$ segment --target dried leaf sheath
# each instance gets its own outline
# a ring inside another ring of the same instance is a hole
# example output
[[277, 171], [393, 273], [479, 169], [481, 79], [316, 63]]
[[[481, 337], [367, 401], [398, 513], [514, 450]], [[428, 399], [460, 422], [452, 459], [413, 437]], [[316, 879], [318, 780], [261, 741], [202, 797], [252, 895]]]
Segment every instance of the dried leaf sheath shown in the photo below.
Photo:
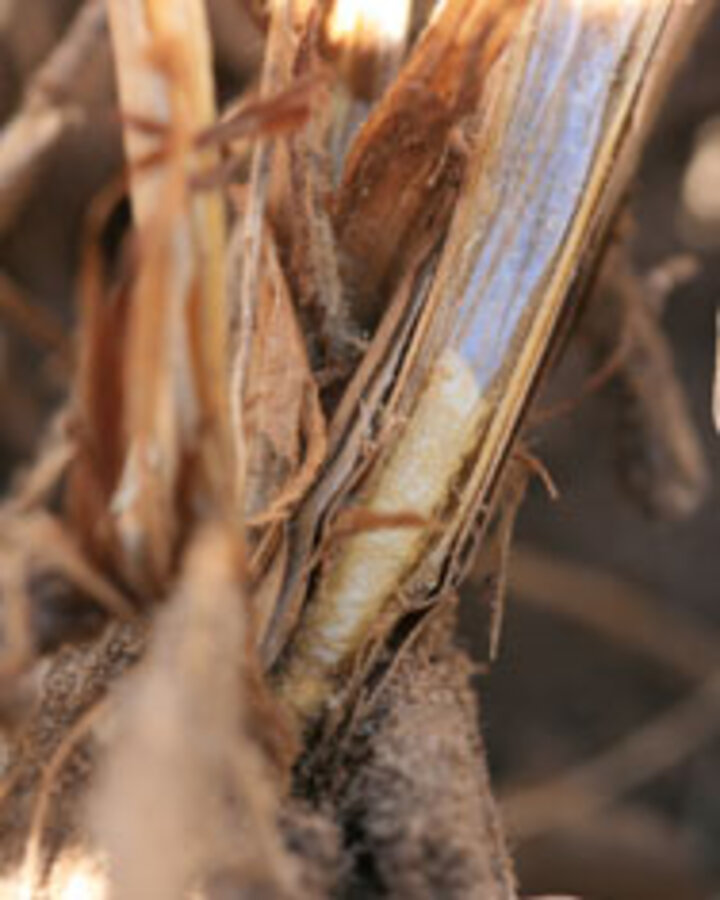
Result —
[[354, 316], [365, 326], [374, 326], [418, 246], [426, 241], [428, 231], [438, 240], [444, 233], [461, 179], [464, 160], [461, 126], [465, 117], [477, 112], [489, 71], [529, 5], [526, 0], [451, 0], [445, 3], [417, 44], [393, 85], [361, 128], [349, 152], [337, 198], [335, 219], [343, 279], [353, 304]]
[[[261, 263], [263, 235], [274, 146], [273, 139], [259, 139], [253, 149], [248, 189], [242, 217], [242, 268], [229, 312], [233, 325], [232, 333], [231, 410], [233, 431], [239, 439], [236, 456], [237, 466], [236, 477], [239, 484], [244, 485], [248, 462], [245, 444], [247, 433], [245, 407], [247, 402], [246, 385], [254, 335], [257, 327], [257, 303], [261, 288]], [[272, 4], [268, 38], [261, 80], [261, 97], [267, 97], [287, 86], [292, 38], [292, 4], [277, 0]]]
[[[158, 584], [169, 574], [172, 553], [181, 528], [178, 515], [179, 492], [193, 509], [219, 509], [232, 500], [227, 406], [227, 327], [224, 294], [224, 216], [220, 196], [210, 193], [190, 194], [189, 178], [193, 169], [217, 164], [215, 150], [195, 151], [194, 137], [214, 119], [214, 94], [209, 39], [203, 4], [200, 0], [185, 0], [170, 4], [156, 0], [119, 0], [110, 3], [112, 37], [117, 54], [121, 103], [129, 118], [123, 134], [131, 167], [131, 195], [139, 248], [139, 267], [132, 298], [126, 355], [126, 463], [114, 503], [126, 573], [134, 582]], [[164, 135], [165, 155], [156, 166], [139, 166], [144, 155], [157, 151], [156, 136], [140, 132], [133, 120], [154, 122]]]
[[[455, 460], [449, 475], [443, 462], [444, 491], [431, 517], [444, 523], [419, 542], [416, 534], [408, 538], [396, 583], [391, 586], [375, 579], [371, 567], [357, 573], [366, 584], [366, 603], [377, 608], [401, 593], [423, 600], [456, 571], [449, 563], [461, 549], [478, 513], [487, 504], [499, 465], [506, 454], [564, 304], [578, 274], [578, 262], [602, 226], [607, 202], [627, 172], [615, 167], [649, 66], [673, 4], [607, 6], [591, 0], [551, 0], [534, 8], [531, 23], [516, 36], [496, 81], [497, 93], [470, 155], [469, 171], [437, 271], [417, 326], [410, 330], [402, 367], [391, 375], [383, 369], [382, 354], [375, 370], [358, 373], [366, 380], [362, 389], [350, 387], [349, 396], [372, 395], [372, 382], [381, 381], [392, 388], [383, 406], [383, 418], [410, 415], [410, 423], [372, 470], [382, 472], [400, 452], [422, 456], [422, 438], [412, 430], [416, 410], [423, 409], [424, 385], [439, 355], [444, 367], [448, 347], [479, 391], [477, 427], [463, 446], [448, 447]], [[335, 461], [306, 507], [305, 533], [311, 533], [342, 497], [342, 482], [358, 463], [368, 434], [342, 405], [330, 430], [339, 442], [331, 448]], [[339, 655], [331, 652], [326, 635], [343, 614], [343, 594], [321, 587], [313, 600], [316, 620], [327, 616], [327, 627], [307, 636], [303, 626], [287, 671], [295, 673], [320, 656], [326, 660], [324, 690], [314, 689], [314, 702], [330, 693], [341, 655], [347, 660], [362, 646], [365, 630], [360, 627]], [[350, 538], [328, 565], [324, 585], [331, 585], [362, 537]], [[290, 570], [284, 601], [291, 610], [303, 586]], [[291, 677], [282, 682], [292, 701], [307, 714], [307, 701], [300, 687], [295, 695]], [[414, 509], [411, 493], [398, 503]], [[432, 459], [422, 477], [433, 479]], [[370, 476], [370, 483], [383, 480], [380, 474]], [[417, 440], [417, 451], [403, 444]]]
[[[244, 512], [251, 526], [283, 520], [311, 481], [324, 455], [325, 445], [324, 421], [319, 403], [317, 387], [312, 376], [303, 339], [293, 310], [291, 297], [278, 258], [278, 253], [270, 228], [264, 224], [261, 230], [260, 277], [256, 286], [255, 333], [251, 342], [245, 389], [245, 421], [249, 437], [247, 467], [245, 475]], [[239, 201], [241, 216], [230, 241], [228, 272], [229, 277], [228, 294], [231, 303], [241, 284], [245, 260], [244, 251], [243, 204]]]

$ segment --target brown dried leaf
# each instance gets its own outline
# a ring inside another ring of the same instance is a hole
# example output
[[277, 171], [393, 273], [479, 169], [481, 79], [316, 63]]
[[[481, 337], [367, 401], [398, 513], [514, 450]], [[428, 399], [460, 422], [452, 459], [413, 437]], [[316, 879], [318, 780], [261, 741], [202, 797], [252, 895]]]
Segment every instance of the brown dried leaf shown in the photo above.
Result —
[[129, 299], [128, 284], [119, 283], [112, 292], [106, 285], [101, 246], [101, 232], [119, 195], [118, 185], [113, 185], [101, 193], [91, 206], [80, 272], [80, 315], [79, 356], [75, 380], [71, 419], [75, 446], [65, 499], [67, 514], [90, 554], [106, 563], [111, 563], [110, 549], [112, 542], [108, 505], [119, 478], [126, 449], [125, 418], [125, 394], [123, 380], [124, 357], [127, 351], [127, 326]]
[[[262, 230], [259, 291], [256, 301], [256, 318], [250, 345], [250, 358], [245, 389], [245, 439], [248, 449], [245, 491], [245, 509], [250, 525], [255, 526], [284, 518], [312, 481], [325, 455], [325, 428], [314, 379], [310, 370], [303, 337], [300, 331], [269, 227], [265, 225]], [[245, 263], [243, 227], [239, 225], [231, 243], [229, 269], [231, 279], [229, 290], [234, 295], [242, 279], [242, 268]], [[237, 331], [234, 337], [235, 346], [244, 341], [244, 336]], [[237, 201], [243, 208], [244, 196], [237, 193]]]

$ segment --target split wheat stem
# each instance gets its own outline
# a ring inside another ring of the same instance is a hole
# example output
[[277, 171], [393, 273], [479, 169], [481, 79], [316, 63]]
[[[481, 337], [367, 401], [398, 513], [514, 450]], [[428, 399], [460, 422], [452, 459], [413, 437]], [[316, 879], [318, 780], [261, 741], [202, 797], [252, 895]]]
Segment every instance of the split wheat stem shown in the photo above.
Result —
[[464, 460], [471, 451], [487, 407], [470, 368], [458, 354], [448, 349], [438, 361], [401, 436], [361, 501], [361, 508], [377, 515], [409, 514], [425, 521], [425, 525], [379, 528], [357, 533], [344, 541], [321, 584], [305, 618], [280, 682], [280, 693], [302, 719], [313, 718], [333, 689], [334, 678], [362, 644], [364, 638], [427, 546]]

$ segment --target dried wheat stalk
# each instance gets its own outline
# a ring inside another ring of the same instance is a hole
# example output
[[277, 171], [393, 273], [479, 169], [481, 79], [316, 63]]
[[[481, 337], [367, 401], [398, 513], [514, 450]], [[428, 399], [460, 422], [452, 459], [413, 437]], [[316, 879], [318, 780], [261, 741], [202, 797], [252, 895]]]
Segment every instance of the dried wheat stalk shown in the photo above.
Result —
[[105, 10], [101, 0], [88, 0], [70, 25], [62, 41], [33, 77], [20, 109], [9, 123], [4, 126], [0, 135], [0, 234], [6, 231], [26, 196], [44, 158], [68, 131], [81, 122], [84, 114], [73, 100], [73, 90], [89, 60], [107, 51]]
[[[191, 455], [195, 461], [189, 500], [192, 505], [215, 505], [220, 510], [233, 496], [228, 427], [228, 403], [225, 373], [228, 345], [224, 282], [225, 244], [222, 202], [216, 193], [192, 195], [189, 189], [189, 166], [211, 165], [215, 160], [214, 150], [192, 153], [194, 135], [214, 121], [215, 109], [210, 46], [204, 4], [195, 0], [172, 4], [141, 0], [109, 3], [122, 108], [129, 121], [124, 130], [126, 153], [131, 166], [131, 192], [141, 260], [129, 321], [124, 392], [126, 400], [126, 459], [113, 504], [125, 568], [140, 585], [160, 585], [170, 572], [173, 547], [179, 533], [175, 510], [183, 467]], [[154, 150], [152, 139], [140, 132], [142, 119], [166, 131], [166, 158], [155, 167], [140, 166], [143, 155]]]
[[[444, 245], [429, 282], [410, 269], [411, 291], [403, 284], [330, 425], [329, 465], [301, 512], [298, 544], [268, 643], [271, 655], [285, 637], [306, 592], [308, 552], [321, 525], [332, 535], [332, 515], [359, 465], [366, 466], [368, 440], [378, 449], [359, 504], [370, 513], [414, 513], [429, 524], [423, 529], [384, 530], [351, 538], [334, 555], [284, 665], [283, 689], [306, 715], [333, 693], [332, 679], [360, 649], [378, 612], [397, 601], [424, 603], [455, 580], [463, 551], [478, 514], [485, 508], [565, 302], [607, 217], [638, 135], [637, 109], [654, 85], [647, 72], [679, 11], [671, 4], [547, 3], [531, 7], [474, 111], [483, 113], [481, 129], [466, 123], [466, 173]], [[384, 154], [382, 120], [394, 123], [415, 110], [396, 87], [359, 133], [347, 170], [380, 173], [380, 202], [396, 198], [393, 167], [356, 163], [356, 153]], [[398, 227], [386, 215], [381, 247], [402, 255], [406, 229], [417, 225], [416, 198]], [[454, 36], [460, 5], [448, 3], [417, 48], [431, 57], [432, 38], [442, 46], [444, 25]], [[479, 65], [514, 18], [511, 4], [473, 62]], [[364, 185], [360, 207], [372, 203], [374, 183]], [[379, 279], [369, 270], [370, 291], [379, 291], [389, 267]], [[387, 427], [406, 417], [410, 419], [399, 437]], [[415, 93], [419, 90], [412, 57], [408, 64]], [[400, 184], [404, 185], [402, 154], [398, 156]], [[615, 73], [609, 82], [597, 75], [600, 70]], [[356, 415], [362, 397], [363, 417]]]

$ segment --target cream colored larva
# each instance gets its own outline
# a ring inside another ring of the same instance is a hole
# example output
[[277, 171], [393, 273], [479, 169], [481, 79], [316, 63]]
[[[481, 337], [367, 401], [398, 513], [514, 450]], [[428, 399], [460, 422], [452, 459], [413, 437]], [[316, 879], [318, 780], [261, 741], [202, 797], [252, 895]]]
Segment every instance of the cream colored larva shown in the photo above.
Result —
[[365, 495], [362, 507], [375, 514], [412, 513], [428, 521], [427, 527], [389, 527], [360, 532], [347, 539], [326, 572], [310, 606], [281, 677], [280, 692], [302, 718], [312, 717], [327, 699], [335, 675], [359, 647], [371, 626], [426, 548], [435, 515], [440, 512], [461, 465], [471, 448], [486, 407], [471, 369], [458, 353], [448, 349], [439, 359], [398, 442]]

